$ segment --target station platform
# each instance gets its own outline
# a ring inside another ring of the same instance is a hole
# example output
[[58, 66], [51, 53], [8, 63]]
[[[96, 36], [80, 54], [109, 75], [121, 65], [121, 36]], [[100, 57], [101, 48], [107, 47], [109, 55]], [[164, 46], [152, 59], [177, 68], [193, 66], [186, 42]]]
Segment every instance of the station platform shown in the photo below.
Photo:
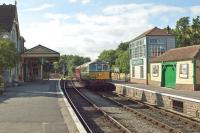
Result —
[[185, 115], [186, 117], [190, 117], [196, 120], [200, 121], [200, 91], [183, 91], [162, 87], [158, 87], [150, 85], [138, 84], [129, 83], [122, 81], [112, 81], [112, 82], [116, 87], [116, 93], [121, 94], [134, 99], [137, 100], [165, 109], [171, 111]]
[[126, 86], [135, 87], [133, 88], [143, 89], [147, 91], [150, 91], [159, 93], [166, 94], [176, 97], [180, 97], [188, 99], [193, 99], [198, 101], [199, 100], [200, 102], [200, 91], [183, 91], [170, 88], [163, 87], [151, 86], [153, 85], [138, 84], [130, 83], [122, 81], [112, 81], [112, 83], [116, 84], [120, 84]]
[[49, 81], [40, 81], [28, 83], [24, 83], [22, 86], [6, 88], [5, 92], [0, 96], [0, 133], [65, 133], [72, 132], [74, 133], [79, 132], [76, 125], [73, 121], [68, 109], [67, 109], [59, 88], [58, 87], [58, 81], [54, 80]]

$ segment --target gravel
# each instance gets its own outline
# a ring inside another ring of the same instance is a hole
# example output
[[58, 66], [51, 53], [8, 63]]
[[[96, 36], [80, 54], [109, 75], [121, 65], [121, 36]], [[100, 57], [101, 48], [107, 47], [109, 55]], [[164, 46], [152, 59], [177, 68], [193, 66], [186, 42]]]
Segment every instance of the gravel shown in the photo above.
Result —
[[66, 89], [68, 94], [72, 100], [74, 104], [78, 110], [81, 114], [84, 119], [93, 132], [103, 133], [101, 132], [109, 133], [113, 133], [113, 132], [117, 133], [122, 132], [121, 130], [117, 128], [114, 124], [107, 120], [103, 115], [87, 102], [79, 95], [75, 92], [76, 91], [70, 88], [68, 88]]
[[82, 89], [81, 92], [93, 101], [96, 105], [100, 107], [106, 112], [130, 130], [133, 131], [135, 130], [140, 133], [167, 133], [168, 131], [160, 128], [147, 121], [140, 118], [133, 113], [129, 111], [125, 110], [114, 103], [99, 96], [85, 89]]
[[129, 100], [127, 100], [127, 98], [120, 97], [116, 95], [109, 93], [101, 93], [104, 95], [117, 101], [134, 109], [137, 111], [141, 112], [148, 116], [150, 116], [155, 119], [168, 125], [175, 128], [180, 129], [180, 131], [185, 133], [192, 132], [198, 132], [198, 133], [200, 132], [200, 128], [196, 128], [196, 129], [188, 127], [189, 126], [184, 126], [186, 125], [182, 122], [177, 120], [177, 119], [169, 117], [170, 116], [166, 116], [159, 113], [158, 111], [152, 110], [148, 107], [143, 104], [139, 103]]

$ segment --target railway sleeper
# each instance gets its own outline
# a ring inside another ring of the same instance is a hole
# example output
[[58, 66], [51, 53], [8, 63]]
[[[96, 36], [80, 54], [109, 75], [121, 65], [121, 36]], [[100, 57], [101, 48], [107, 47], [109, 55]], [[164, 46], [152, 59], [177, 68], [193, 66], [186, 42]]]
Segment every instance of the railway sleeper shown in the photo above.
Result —
[[[116, 120], [110, 116], [104, 111], [97, 106], [88, 99], [85, 95], [81, 94], [82, 93], [78, 91], [74, 85], [73, 86], [73, 87], [81, 97], [83, 97], [87, 102], [88, 100], [88, 104], [89, 103], [102, 113], [105, 115], [103, 116], [105, 116], [114, 124], [118, 127], [119, 127], [125, 131], [127, 133], [132, 133], [132, 132], [120, 123]], [[134, 128], [134, 132], [137, 133], [137, 132]]]
[[[130, 111], [135, 113], [133, 114], [137, 114], [137, 116], [141, 117], [139, 118], [147, 119], [147, 116], [137, 111], [136, 111], [133, 109], [127, 106], [122, 104], [117, 101], [113, 100], [112, 98], [106, 97], [106, 96], [99, 93], [97, 93], [98, 95], [111, 101], [115, 103], [120, 106], [129, 111], [132, 110]], [[153, 117], [148, 117], [149, 119], [147, 120], [158, 126], [162, 128], [166, 128], [166, 129], [175, 131], [177, 133], [183, 133], [181, 131], [167, 125], [152, 118]]]
[[194, 128], [198, 127], [199, 126], [200, 128], [200, 123], [197, 121], [191, 118], [189, 118], [178, 113], [172, 112], [168, 110], [163, 109], [153, 105], [148, 105], [147, 103], [143, 103], [140, 101], [136, 100], [132, 98], [125, 97], [119, 94], [115, 93], [116, 96], [117, 94], [117, 96], [125, 98], [129, 100], [134, 100], [134, 102], [138, 102], [138, 104], [142, 104], [148, 107], [149, 107], [149, 109], [157, 111], [158, 113], [163, 115], [168, 116], [171, 118], [175, 118], [176, 120], [181, 122], [182, 120], [183, 124], [188, 125], [190, 123], [195, 123], [191, 126]]

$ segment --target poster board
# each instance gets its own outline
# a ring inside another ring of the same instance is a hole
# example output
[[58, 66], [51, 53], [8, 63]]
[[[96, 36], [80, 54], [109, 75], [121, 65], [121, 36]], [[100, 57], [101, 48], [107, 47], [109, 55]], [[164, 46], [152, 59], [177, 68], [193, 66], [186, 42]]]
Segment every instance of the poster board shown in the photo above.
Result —
[[188, 77], [189, 73], [189, 64], [180, 64], [179, 75], [180, 78], [188, 78], [189, 76]]
[[153, 65], [152, 68], [152, 73], [153, 77], [158, 77], [159, 75], [159, 65]]

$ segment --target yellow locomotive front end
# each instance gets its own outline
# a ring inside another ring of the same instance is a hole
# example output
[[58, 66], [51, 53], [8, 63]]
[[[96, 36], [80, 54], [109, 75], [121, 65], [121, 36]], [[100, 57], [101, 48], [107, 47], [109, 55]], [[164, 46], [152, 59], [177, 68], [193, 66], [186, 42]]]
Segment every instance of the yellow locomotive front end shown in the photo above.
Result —
[[93, 63], [89, 64], [89, 76], [91, 79], [102, 80], [109, 80], [110, 78], [110, 68], [109, 63], [102, 61], [94, 61], [96, 62], [91, 62]]
[[98, 80], [109, 80], [110, 78], [110, 72], [109, 71], [99, 72], [101, 71], [97, 72], [90, 72], [89, 75], [90, 77]]

